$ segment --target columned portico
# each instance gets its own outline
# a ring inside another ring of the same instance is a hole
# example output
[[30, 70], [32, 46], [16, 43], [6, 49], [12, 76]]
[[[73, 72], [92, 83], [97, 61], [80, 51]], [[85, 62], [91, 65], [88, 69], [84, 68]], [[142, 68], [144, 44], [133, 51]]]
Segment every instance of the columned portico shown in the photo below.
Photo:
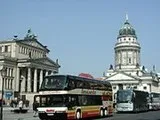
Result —
[[[37, 93], [43, 80], [43, 77], [48, 75], [52, 75], [55, 74], [55, 71], [54, 71], [50, 69], [49, 70], [43, 69], [40, 67], [36, 67], [38, 68], [34, 67], [27, 66], [25, 67], [19, 67], [17, 73], [18, 75], [19, 73], [19, 78], [17, 77], [19, 80], [19, 86], [16, 87], [21, 87], [17, 90], [19, 90], [20, 94], [31, 93], [29, 92]], [[9, 83], [12, 81], [8, 79], [7, 80], [6, 78], [5, 83], [6, 88], [11, 87]], [[32, 79], [33, 77], [33, 81]]]

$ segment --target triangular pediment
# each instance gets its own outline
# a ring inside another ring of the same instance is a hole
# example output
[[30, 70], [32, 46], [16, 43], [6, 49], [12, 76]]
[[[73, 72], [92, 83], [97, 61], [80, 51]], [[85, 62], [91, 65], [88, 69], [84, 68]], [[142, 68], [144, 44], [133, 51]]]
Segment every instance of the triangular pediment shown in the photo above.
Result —
[[58, 67], [59, 69], [60, 65], [56, 62], [55, 62], [49, 58], [47, 57], [45, 58], [34, 59], [31, 61], [39, 64], [42, 64], [47, 66], [51, 66]]
[[107, 78], [107, 80], [134, 80], [137, 79], [132, 76], [127, 74], [121, 73], [117, 73]]
[[18, 42], [29, 45], [30, 46], [31, 46], [42, 49], [47, 50], [49, 50], [45, 47], [47, 46], [44, 46], [39, 42], [35, 39], [31, 39], [27, 40], [29, 39], [25, 40], [26, 39], [22, 40], [19, 40]]

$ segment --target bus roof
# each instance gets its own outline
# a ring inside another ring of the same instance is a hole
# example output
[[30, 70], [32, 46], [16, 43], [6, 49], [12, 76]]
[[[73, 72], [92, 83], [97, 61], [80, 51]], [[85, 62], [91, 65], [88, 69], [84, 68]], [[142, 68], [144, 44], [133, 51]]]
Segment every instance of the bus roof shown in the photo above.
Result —
[[101, 84], [105, 84], [109, 86], [111, 86], [111, 83], [109, 81], [99, 80], [87, 78], [82, 77], [73, 75], [69, 75], [67, 74], [68, 75], [60, 74], [57, 74], [53, 75], [48, 75], [44, 77], [49, 77], [53, 76], [51, 77], [56, 76], [62, 76], [70, 78], [74, 78], [76, 80], [86, 81], [100, 83]]

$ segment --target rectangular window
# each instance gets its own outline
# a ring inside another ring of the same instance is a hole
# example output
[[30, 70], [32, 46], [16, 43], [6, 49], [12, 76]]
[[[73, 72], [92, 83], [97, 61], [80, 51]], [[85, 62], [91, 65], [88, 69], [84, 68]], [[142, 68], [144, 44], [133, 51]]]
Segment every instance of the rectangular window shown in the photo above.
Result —
[[93, 95], [81, 95], [83, 96], [78, 96], [78, 100], [80, 105], [84, 106], [91, 105], [102, 105], [102, 100], [101, 96], [96, 96], [98, 95], [94, 96], [96, 95], [91, 96]]
[[8, 52], [8, 46], [5, 46], [5, 52]]
[[13, 85], [12, 87], [13, 83], [13, 80], [11, 78], [11, 89], [13, 89]]
[[137, 86], [132, 87], [135, 89], [137, 89]]
[[129, 58], [129, 63], [131, 63], [131, 58]]
[[0, 52], [2, 52], [2, 46], [0, 46]]

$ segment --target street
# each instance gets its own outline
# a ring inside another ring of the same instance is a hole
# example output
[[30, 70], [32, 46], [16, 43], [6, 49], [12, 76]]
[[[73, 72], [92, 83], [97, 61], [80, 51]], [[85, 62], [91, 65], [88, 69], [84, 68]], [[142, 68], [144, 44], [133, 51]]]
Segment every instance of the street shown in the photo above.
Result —
[[95, 119], [93, 120], [160, 120], [160, 111], [149, 111], [149, 112], [135, 113], [137, 114], [133, 113], [124, 113], [116, 114], [112, 117], [105, 118]]
[[[150, 112], [145, 112], [134, 114], [130, 113], [120, 114], [115, 113], [112, 117], [100, 118], [95, 118], [91, 120], [160, 120], [160, 111], [148, 111]], [[33, 111], [31, 110], [28, 111], [28, 113], [14, 113], [9, 110], [11, 109], [4, 109], [4, 114], [3, 112], [4, 117], [3, 115], [4, 120], [39, 120], [39, 118], [37, 117], [33, 117]]]

